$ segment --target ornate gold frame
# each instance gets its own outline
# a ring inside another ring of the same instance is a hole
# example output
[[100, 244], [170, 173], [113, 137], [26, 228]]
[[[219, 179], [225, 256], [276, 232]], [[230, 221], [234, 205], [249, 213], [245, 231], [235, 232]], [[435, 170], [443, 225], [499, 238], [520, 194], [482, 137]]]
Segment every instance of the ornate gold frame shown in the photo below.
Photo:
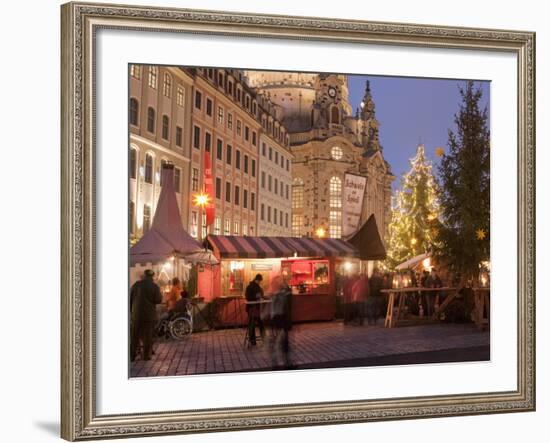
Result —
[[[478, 29], [281, 16], [97, 4], [71, 3], [62, 6], [62, 116], [62, 226], [62, 332], [62, 351], [61, 434], [67, 441], [99, 438], [297, 426], [522, 411], [533, 411], [535, 407], [535, 34], [530, 32]], [[165, 31], [328, 41], [420, 46], [434, 48], [467, 48], [480, 50], [512, 52], [517, 55], [518, 65], [518, 374], [516, 391], [443, 396], [285, 405], [105, 416], [98, 416], [95, 411], [94, 326], [95, 263], [94, 120], [94, 32], [100, 28]]]

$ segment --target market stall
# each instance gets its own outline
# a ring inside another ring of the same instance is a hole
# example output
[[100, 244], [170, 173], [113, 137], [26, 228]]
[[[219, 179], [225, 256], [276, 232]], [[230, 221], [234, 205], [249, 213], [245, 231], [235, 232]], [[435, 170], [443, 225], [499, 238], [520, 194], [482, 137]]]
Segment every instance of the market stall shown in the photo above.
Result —
[[268, 296], [271, 279], [278, 275], [282, 276], [292, 290], [292, 313], [293, 321], [331, 320], [335, 317], [336, 277], [336, 269], [357, 260], [358, 250], [344, 240], [280, 237], [245, 237], [209, 235], [207, 240], [220, 264], [219, 266], [206, 267], [199, 274], [199, 293], [206, 300], [214, 302], [218, 305], [218, 320], [222, 325], [237, 324], [244, 324], [246, 320], [244, 294], [247, 284], [258, 274], [263, 275], [262, 286]]

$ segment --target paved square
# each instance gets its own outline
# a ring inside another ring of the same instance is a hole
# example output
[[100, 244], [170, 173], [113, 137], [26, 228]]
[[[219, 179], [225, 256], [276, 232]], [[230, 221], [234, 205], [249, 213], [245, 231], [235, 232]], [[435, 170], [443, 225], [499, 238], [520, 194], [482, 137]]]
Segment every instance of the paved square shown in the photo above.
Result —
[[[488, 360], [489, 342], [489, 331], [478, 331], [473, 324], [442, 324], [420, 325], [387, 329], [381, 326], [354, 326], [336, 322], [311, 323], [294, 325], [290, 333], [290, 357], [293, 365], [299, 368], [358, 366], [368, 366], [380, 364], [415, 363], [442, 361], [460, 361], [463, 354], [463, 360]], [[254, 347], [244, 347], [245, 328], [238, 328], [194, 333], [183, 341], [160, 340], [154, 345], [155, 353], [150, 361], [137, 360], [130, 365], [130, 377], [139, 377], [267, 370], [273, 369], [272, 354], [268, 339]], [[467, 352], [482, 349], [481, 354]], [[277, 364], [282, 365], [282, 358], [278, 357]], [[411, 359], [406, 356], [417, 356]]]

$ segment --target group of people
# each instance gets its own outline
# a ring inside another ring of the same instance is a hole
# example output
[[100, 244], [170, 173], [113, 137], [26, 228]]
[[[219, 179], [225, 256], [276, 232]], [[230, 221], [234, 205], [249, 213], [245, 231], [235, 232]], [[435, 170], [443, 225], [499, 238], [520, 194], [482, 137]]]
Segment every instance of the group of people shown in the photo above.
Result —
[[366, 272], [346, 277], [343, 287], [344, 311], [344, 324], [349, 324], [353, 322], [363, 325], [366, 317], [367, 324], [376, 324], [378, 319], [383, 314], [384, 298], [381, 292], [385, 287], [384, 279], [378, 268], [375, 268], [369, 279]]
[[[157, 307], [163, 300], [159, 285], [154, 281], [155, 273], [149, 269], [144, 272], [142, 279], [133, 284], [130, 291], [130, 359], [133, 361], [137, 358], [140, 351], [143, 360], [150, 360], [153, 352], [153, 339], [155, 327], [158, 321]], [[189, 302], [189, 295], [179, 278], [174, 277], [171, 282], [170, 290], [165, 294], [164, 302], [166, 306], [166, 311], [163, 318], [167, 319], [178, 313], [187, 311], [187, 306]]]

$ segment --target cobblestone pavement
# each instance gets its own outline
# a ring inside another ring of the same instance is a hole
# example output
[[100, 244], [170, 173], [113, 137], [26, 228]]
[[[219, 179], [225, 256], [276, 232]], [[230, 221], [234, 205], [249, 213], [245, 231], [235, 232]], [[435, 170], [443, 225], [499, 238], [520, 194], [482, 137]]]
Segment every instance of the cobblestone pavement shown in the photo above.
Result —
[[[317, 363], [319, 367], [330, 367], [330, 362], [336, 362], [335, 367], [342, 366], [337, 362], [383, 359], [393, 355], [408, 355], [412, 353], [430, 353], [437, 356], [437, 351], [457, 350], [457, 356], [461, 350], [472, 348], [489, 348], [489, 331], [478, 331], [473, 324], [442, 324], [420, 325], [388, 329], [381, 326], [362, 326], [344, 325], [340, 322], [324, 322], [294, 325], [290, 335], [290, 355], [293, 365], [313, 368]], [[257, 347], [244, 347], [245, 328], [238, 328], [194, 333], [183, 341], [160, 340], [155, 343], [155, 353], [150, 361], [137, 360], [131, 363], [130, 377], [201, 374], [246, 371], [269, 370], [273, 368], [272, 356], [268, 340], [264, 343], [258, 342]], [[278, 365], [282, 364], [282, 359], [278, 358]]]

